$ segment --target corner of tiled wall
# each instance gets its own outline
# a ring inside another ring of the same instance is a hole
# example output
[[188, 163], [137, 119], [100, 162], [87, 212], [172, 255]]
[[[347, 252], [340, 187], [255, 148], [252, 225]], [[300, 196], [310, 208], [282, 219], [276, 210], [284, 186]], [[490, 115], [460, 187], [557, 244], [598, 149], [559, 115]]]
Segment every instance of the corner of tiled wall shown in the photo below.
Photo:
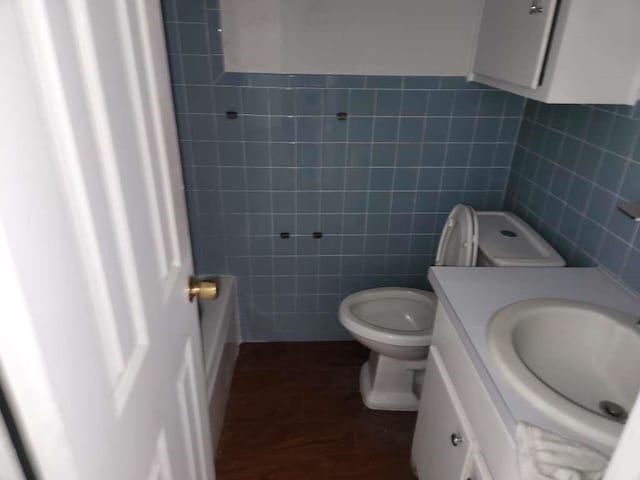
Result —
[[634, 106], [582, 105], [551, 105], [528, 100], [513, 160], [507, 191], [505, 206], [519, 214], [542, 233], [567, 260], [571, 266], [600, 265], [636, 291], [640, 291], [640, 237], [638, 223], [621, 213], [615, 206], [622, 201], [640, 202], [640, 102]]
[[[335, 75], [288, 75], [224, 73], [218, 1], [207, 0], [165, 0], [163, 7], [197, 273], [225, 273], [238, 275], [244, 340], [320, 340], [348, 338], [336, 317], [341, 298], [362, 288], [397, 285], [426, 288], [426, 270], [433, 260], [439, 232], [449, 210], [455, 203], [464, 202], [482, 209], [501, 209], [524, 104], [522, 98], [456, 77], [374, 77]], [[338, 112], [347, 112], [347, 119], [338, 120]], [[314, 231], [322, 231], [322, 238], [312, 238]], [[287, 239], [280, 238], [281, 231], [290, 233]]]

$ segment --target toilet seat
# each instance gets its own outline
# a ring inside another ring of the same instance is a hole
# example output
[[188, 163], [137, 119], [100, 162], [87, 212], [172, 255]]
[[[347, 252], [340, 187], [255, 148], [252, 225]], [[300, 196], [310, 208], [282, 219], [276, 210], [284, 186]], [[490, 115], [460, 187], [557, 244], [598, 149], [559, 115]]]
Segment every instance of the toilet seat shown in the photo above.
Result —
[[456, 266], [463, 267], [476, 266], [478, 250], [478, 221], [476, 212], [472, 207], [458, 203], [451, 211], [445, 223], [438, 247], [435, 263], [436, 266]]
[[408, 288], [392, 287], [390, 288], [377, 288], [361, 291], [353, 294], [344, 299], [340, 306], [339, 315], [342, 324], [350, 331], [355, 334], [368, 339], [393, 345], [417, 347], [428, 345], [432, 334], [437, 300], [435, 294], [421, 290]]

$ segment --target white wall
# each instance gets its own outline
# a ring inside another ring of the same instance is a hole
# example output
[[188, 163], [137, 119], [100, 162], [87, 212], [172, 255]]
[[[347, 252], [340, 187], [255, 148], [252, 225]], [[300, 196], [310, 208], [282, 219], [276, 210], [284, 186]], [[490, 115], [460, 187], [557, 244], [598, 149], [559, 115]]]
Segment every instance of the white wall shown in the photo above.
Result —
[[221, 7], [226, 71], [243, 72], [396, 75], [463, 75], [468, 72], [481, 0], [221, 0]]

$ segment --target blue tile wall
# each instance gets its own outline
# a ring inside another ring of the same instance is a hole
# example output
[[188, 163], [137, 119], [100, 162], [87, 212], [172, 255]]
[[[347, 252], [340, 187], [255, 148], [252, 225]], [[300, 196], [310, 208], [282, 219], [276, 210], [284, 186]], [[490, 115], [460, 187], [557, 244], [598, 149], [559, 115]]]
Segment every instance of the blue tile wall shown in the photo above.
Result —
[[618, 211], [615, 206], [622, 200], [640, 202], [640, 103], [634, 107], [623, 106], [549, 105], [529, 100], [527, 102], [509, 179], [505, 206], [519, 214], [543, 234], [573, 266], [601, 265], [634, 289], [640, 292], [640, 236], [637, 223]]
[[[169, 53], [197, 273], [230, 273], [238, 276], [244, 340], [321, 340], [349, 338], [337, 320], [338, 305], [343, 297], [360, 289], [396, 285], [426, 288], [426, 270], [433, 260], [441, 229], [450, 207], [461, 201], [482, 209], [501, 209], [515, 142], [524, 106], [524, 99], [455, 77], [404, 77], [250, 74], [223, 72], [218, 5], [216, 1], [166, 0], [164, 6]], [[347, 120], [338, 120], [337, 112], [348, 112]], [[226, 115], [231, 110], [239, 115], [233, 120]], [[316, 230], [323, 234], [319, 240], [311, 236]], [[290, 233], [287, 239], [280, 238], [281, 231]]]

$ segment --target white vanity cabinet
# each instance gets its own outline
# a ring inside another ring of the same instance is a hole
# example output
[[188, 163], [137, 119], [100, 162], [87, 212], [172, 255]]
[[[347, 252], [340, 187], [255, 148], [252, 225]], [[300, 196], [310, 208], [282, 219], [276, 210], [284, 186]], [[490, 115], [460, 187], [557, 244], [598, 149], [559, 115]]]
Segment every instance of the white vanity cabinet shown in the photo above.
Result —
[[472, 361], [445, 310], [440, 303], [437, 309], [433, 340], [428, 357], [412, 449], [412, 460], [419, 480], [515, 480], [518, 476], [514, 442], [474, 367]]
[[471, 79], [528, 97], [549, 103], [590, 103], [635, 104], [640, 95], [640, 58], [637, 53], [640, 42], [640, 3], [636, 0], [617, 0], [610, 2], [599, 0], [485, 0], [479, 23]]

